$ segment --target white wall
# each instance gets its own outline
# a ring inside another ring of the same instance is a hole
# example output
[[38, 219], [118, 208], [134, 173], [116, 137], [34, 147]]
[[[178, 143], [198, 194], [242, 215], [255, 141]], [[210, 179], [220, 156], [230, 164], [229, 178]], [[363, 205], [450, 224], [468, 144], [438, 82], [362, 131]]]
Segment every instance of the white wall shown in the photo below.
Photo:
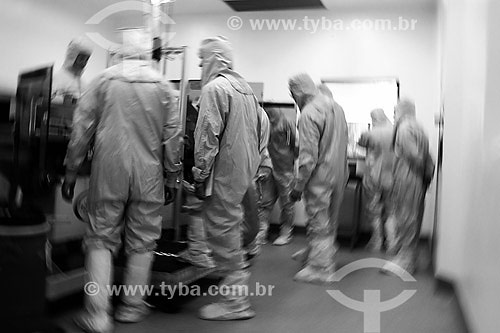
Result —
[[437, 275], [456, 282], [461, 302], [472, 331], [483, 333], [497, 332], [499, 324], [498, 313], [500, 306], [500, 267], [498, 257], [500, 250], [500, 226], [498, 219], [500, 212], [498, 201], [500, 194], [500, 179], [498, 172], [500, 165], [500, 115], [498, 111], [500, 100], [498, 92], [500, 72], [498, 61], [500, 54], [500, 44], [498, 37], [500, 5], [494, 1], [443, 0], [441, 4], [444, 12], [443, 37], [443, 103], [445, 110], [445, 119], [443, 167], [439, 217], [437, 260]]
[[[424, 8], [412, 7], [388, 10], [324, 11], [287, 11], [259, 13], [243, 13], [172, 16], [176, 24], [171, 28], [176, 34], [171, 45], [188, 45], [188, 78], [199, 78], [201, 72], [198, 67], [197, 50], [202, 39], [214, 35], [224, 35], [232, 42], [235, 55], [235, 68], [249, 81], [264, 82], [264, 101], [291, 102], [287, 86], [288, 77], [300, 72], [307, 72], [316, 80], [326, 77], [396, 76], [400, 79], [402, 96], [409, 96], [416, 101], [418, 117], [424, 125], [430, 137], [434, 155], [436, 156], [436, 132], [433, 121], [434, 114], [439, 111], [439, 82], [437, 40], [437, 10], [433, 7]], [[281, 29], [274, 31], [256, 31], [251, 29], [249, 20], [258, 18], [281, 19], [296, 19], [301, 23], [305, 15], [312, 19], [326, 18], [333, 20], [342, 20], [347, 23], [354, 19], [390, 19], [397, 23], [399, 16], [418, 20], [415, 31], [330, 31], [318, 29], [316, 33], [309, 31], [288, 31]], [[427, 200], [427, 207], [424, 221], [423, 232], [428, 234], [432, 231], [434, 200], [434, 187], [430, 188]], [[237, 15], [243, 19], [243, 27], [235, 32], [227, 27], [227, 20], [232, 15]], [[302, 224], [305, 217], [302, 211], [298, 208], [297, 223]]]
[[[71, 8], [60, 1], [48, 0], [41, 1], [37, 0], [1, 0], [0, 5], [0, 20], [1, 24], [0, 37], [2, 48], [0, 55], [1, 72], [0, 79], [0, 93], [14, 94], [17, 86], [17, 78], [20, 71], [43, 66], [55, 62], [55, 70], [59, 69], [63, 62], [67, 46], [71, 39], [90, 31], [106, 31], [110, 30], [104, 25], [100, 26], [87, 26], [83, 24], [92, 16], [94, 12], [85, 8], [84, 2], [74, 2]], [[89, 80], [105, 67], [106, 52], [95, 46], [94, 53], [90, 59], [84, 78]]]

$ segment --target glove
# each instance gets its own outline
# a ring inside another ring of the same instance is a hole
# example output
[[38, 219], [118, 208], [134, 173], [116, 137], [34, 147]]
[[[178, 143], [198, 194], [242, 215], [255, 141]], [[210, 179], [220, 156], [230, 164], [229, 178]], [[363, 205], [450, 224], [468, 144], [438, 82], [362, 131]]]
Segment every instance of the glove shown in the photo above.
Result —
[[259, 167], [259, 169], [257, 175], [257, 181], [261, 181], [269, 177], [272, 172], [272, 169], [266, 166], [267, 167]]
[[76, 184], [77, 172], [67, 170], [66, 173], [61, 189], [61, 193], [64, 200], [71, 203], [74, 196], [74, 189]]
[[194, 188], [195, 186], [195, 191], [194, 193], [197, 198], [201, 200], [205, 200], [206, 199], [206, 195], [205, 182], [195, 182]]
[[65, 178], [62, 185], [61, 189], [61, 193], [64, 200], [71, 203], [74, 196], [74, 190], [76, 183], [76, 181]]
[[300, 200], [301, 200], [302, 192], [297, 190], [293, 189], [290, 194], [290, 199], [292, 202], [296, 202]]
[[165, 200], [164, 205], [167, 205], [171, 203], [175, 200], [176, 193], [176, 189], [165, 185], [164, 188], [164, 198]]

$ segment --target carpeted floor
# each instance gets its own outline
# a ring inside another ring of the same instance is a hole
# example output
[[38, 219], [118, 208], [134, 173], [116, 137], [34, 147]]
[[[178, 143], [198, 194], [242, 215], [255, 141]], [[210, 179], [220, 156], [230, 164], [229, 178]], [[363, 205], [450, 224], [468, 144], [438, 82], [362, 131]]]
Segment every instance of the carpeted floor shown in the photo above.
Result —
[[[207, 322], [197, 318], [197, 312], [200, 306], [215, 301], [216, 297], [207, 296], [199, 297], [177, 297], [171, 300], [157, 298], [153, 300], [157, 307], [150, 317], [142, 323], [134, 324], [117, 324], [116, 333], [146, 332], [150, 333], [161, 332], [283, 332], [323, 332], [348, 333], [379, 332], [365, 327], [363, 313], [344, 306], [331, 297], [326, 290], [339, 290], [348, 297], [363, 302], [365, 290], [380, 290], [380, 298], [382, 302], [393, 299], [406, 289], [417, 291], [406, 303], [380, 314], [380, 333], [465, 333], [466, 331], [456, 300], [451, 292], [444, 290], [437, 290], [435, 281], [427, 269], [428, 263], [426, 252], [421, 255], [420, 270], [414, 276], [416, 282], [405, 282], [399, 278], [380, 274], [376, 268], [366, 268], [354, 271], [330, 286], [313, 285], [294, 282], [292, 278], [299, 268], [299, 264], [291, 260], [290, 255], [305, 244], [305, 236], [300, 235], [295, 237], [293, 243], [283, 247], [265, 246], [262, 255], [258, 257], [251, 269], [252, 275], [249, 292], [255, 291], [256, 282], [263, 286], [273, 285], [272, 295], [251, 297], [253, 307], [257, 314], [255, 318], [244, 321], [222, 322]], [[72, 323], [72, 318], [79, 308], [79, 301], [73, 301], [71, 306], [66, 305], [57, 307], [52, 311], [56, 322], [68, 332], [80, 332]], [[352, 251], [343, 247], [338, 256], [338, 268], [360, 259], [377, 257], [383, 258], [359, 248]], [[205, 280], [198, 282], [203, 293], [213, 281]], [[376, 320], [367, 318], [367, 323], [377, 326]]]

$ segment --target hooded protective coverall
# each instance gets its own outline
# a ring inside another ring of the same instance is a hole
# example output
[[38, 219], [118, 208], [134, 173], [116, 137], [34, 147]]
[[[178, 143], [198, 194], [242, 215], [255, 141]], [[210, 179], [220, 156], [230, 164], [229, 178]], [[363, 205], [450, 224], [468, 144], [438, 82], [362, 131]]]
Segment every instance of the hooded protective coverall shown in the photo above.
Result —
[[[223, 36], [203, 40], [199, 54], [202, 68], [202, 89], [200, 101], [200, 109], [195, 134], [195, 166], [192, 171], [196, 182], [206, 182], [210, 176], [213, 180], [211, 195], [206, 201], [204, 209], [208, 244], [212, 251], [214, 259], [219, 269], [228, 273], [221, 283], [224, 286], [248, 285], [250, 273], [245, 269], [244, 254], [242, 248], [241, 225], [243, 217], [242, 201], [256, 174], [260, 163], [259, 144], [259, 105], [250, 87], [242, 77], [232, 70], [232, 53], [228, 41]], [[232, 292], [224, 296], [222, 302], [207, 305], [200, 310], [200, 317], [204, 319], [219, 320], [241, 319], [253, 317], [255, 313], [251, 310], [248, 295], [238, 294], [238, 288], [231, 288]]]
[[72, 103], [77, 101], [86, 88], [82, 82], [81, 79], [86, 63], [92, 52], [92, 48], [87, 40], [83, 38], [77, 38], [72, 40], [68, 46], [67, 51], [63, 65], [61, 69], [53, 75], [52, 90], [52, 97], [54, 102], [63, 103], [64, 98], [70, 98]]
[[290, 199], [290, 194], [294, 177], [294, 166], [296, 155], [295, 142], [296, 144], [295, 131], [296, 131], [295, 124], [290, 122], [280, 110], [272, 108], [268, 110], [270, 116], [271, 126], [268, 149], [273, 165], [273, 175], [278, 193], [281, 207], [280, 222], [281, 229], [279, 237], [274, 241], [273, 245], [284, 245], [290, 242], [292, 235], [294, 219], [294, 203]]
[[393, 162], [392, 139], [393, 141], [393, 126], [382, 109], [376, 109], [371, 112], [372, 124], [372, 130], [363, 133], [357, 144], [367, 149], [366, 162], [366, 167], [363, 179], [363, 188], [366, 200], [366, 209], [372, 224], [373, 230], [372, 236], [368, 246], [371, 249], [378, 251], [382, 250], [384, 239], [384, 222], [387, 217], [387, 210], [389, 206], [390, 192], [392, 188], [393, 178], [392, 174]]
[[305, 74], [300, 74], [290, 79], [289, 85], [292, 95], [301, 109], [301, 114], [299, 122], [299, 170], [294, 182], [294, 191], [298, 193], [303, 192], [307, 217], [308, 248], [306, 266], [294, 276], [296, 280], [306, 282], [332, 282], [334, 270], [334, 256], [337, 250], [336, 241], [339, 211], [348, 177], [347, 154], [348, 131], [343, 109], [327, 93], [319, 93], [311, 78]]
[[[110, 310], [110, 296], [106, 291], [112, 276], [112, 254], [118, 251], [124, 233], [125, 249], [128, 259], [124, 280], [127, 285], [148, 285], [152, 253], [161, 232], [162, 221], [160, 209], [164, 203], [164, 176], [167, 187], [176, 187], [178, 173], [181, 168], [179, 154], [181, 131], [178, 113], [171, 89], [159, 73], [153, 70], [149, 62], [138, 60], [126, 60], [121, 64], [111, 67], [94, 79], [89, 88], [79, 101], [73, 120], [74, 124], [71, 140], [68, 147], [66, 162], [67, 174], [77, 172], [93, 139], [95, 152], [92, 164], [88, 201], [89, 226], [84, 242], [87, 251], [86, 266], [91, 281], [97, 283], [100, 291], [95, 295], [86, 297], [86, 314], [80, 318], [79, 325], [89, 330], [102, 331], [111, 331], [112, 322], [108, 314]], [[129, 294], [122, 298], [124, 304], [115, 315], [117, 320], [128, 322], [141, 320], [147, 311], [140, 295]]]
[[411, 274], [415, 271], [417, 264], [418, 246], [425, 201], [425, 195], [433, 175], [434, 169], [434, 163], [429, 152], [429, 143], [427, 135], [416, 119], [414, 102], [403, 100], [398, 103], [395, 112], [395, 126], [393, 144], [395, 157], [394, 166], [394, 182], [391, 195], [389, 217], [386, 223], [390, 229], [395, 231], [393, 237], [388, 233], [388, 239], [391, 251], [395, 254], [393, 265], [389, 264], [383, 268], [387, 271], [393, 271], [402, 268]]

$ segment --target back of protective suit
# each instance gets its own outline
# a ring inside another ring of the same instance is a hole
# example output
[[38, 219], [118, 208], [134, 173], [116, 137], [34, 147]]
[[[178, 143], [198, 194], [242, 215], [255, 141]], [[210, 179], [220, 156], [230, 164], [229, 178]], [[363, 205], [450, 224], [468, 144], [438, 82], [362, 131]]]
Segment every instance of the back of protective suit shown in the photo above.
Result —
[[92, 136], [95, 137], [90, 194], [90, 200], [114, 200], [119, 201], [136, 200], [152, 202], [163, 202], [163, 170], [167, 174], [180, 171], [179, 156], [180, 126], [170, 87], [162, 79], [161, 75], [152, 69], [146, 61], [132, 60], [112, 67], [96, 78], [87, 92], [81, 98], [75, 113], [73, 134], [68, 151], [67, 167], [71, 169], [79, 165], [86, 147]]

